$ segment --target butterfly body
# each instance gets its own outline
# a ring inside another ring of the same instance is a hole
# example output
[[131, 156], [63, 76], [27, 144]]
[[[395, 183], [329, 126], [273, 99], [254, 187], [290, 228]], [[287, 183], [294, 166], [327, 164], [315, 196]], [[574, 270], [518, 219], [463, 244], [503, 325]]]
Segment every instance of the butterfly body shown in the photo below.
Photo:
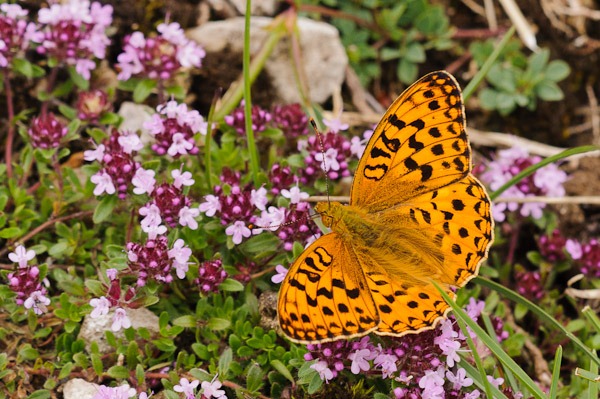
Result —
[[460, 90], [454, 78], [444, 71], [428, 74], [407, 89], [390, 107], [374, 131], [356, 170], [349, 206], [334, 202], [317, 204], [315, 210], [320, 214], [324, 224], [332, 230], [312, 243], [294, 263], [282, 284], [278, 302], [278, 318], [283, 331], [293, 341], [304, 343], [322, 342], [361, 336], [371, 332], [383, 335], [399, 336], [433, 328], [445, 315], [450, 308], [432, 283], [434, 281], [453, 297], [452, 287], [462, 287], [476, 275], [492, 241], [493, 222], [490, 211], [490, 201], [484, 188], [471, 173], [470, 147], [466, 136], [464, 111]]

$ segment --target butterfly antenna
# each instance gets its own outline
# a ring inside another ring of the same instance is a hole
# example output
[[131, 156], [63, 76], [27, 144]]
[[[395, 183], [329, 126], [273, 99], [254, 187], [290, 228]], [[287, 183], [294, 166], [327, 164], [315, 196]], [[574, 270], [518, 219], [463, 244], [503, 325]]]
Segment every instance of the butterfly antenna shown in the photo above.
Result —
[[318, 139], [323, 161], [322, 162], [322, 170], [324, 174], [325, 178], [326, 188], [327, 202], [330, 203], [329, 195], [330, 191], [328, 173], [329, 172], [328, 167], [325, 161], [325, 150], [323, 140], [323, 135], [319, 129], [314, 119], [311, 117], [310, 122], [316, 133]]

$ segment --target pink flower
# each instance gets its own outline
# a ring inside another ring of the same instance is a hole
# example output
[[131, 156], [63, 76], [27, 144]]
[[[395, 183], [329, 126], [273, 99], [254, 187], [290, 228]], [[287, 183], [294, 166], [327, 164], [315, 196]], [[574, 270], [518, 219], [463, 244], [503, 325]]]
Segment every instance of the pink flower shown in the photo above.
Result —
[[566, 242], [565, 247], [566, 251], [568, 252], [572, 259], [577, 260], [581, 259], [583, 254], [583, 252], [582, 245], [578, 242], [574, 240], [570, 239], [569, 238]]
[[118, 143], [122, 146], [124, 153], [131, 154], [140, 150], [144, 147], [143, 143], [141, 141], [140, 137], [136, 134], [132, 132], [122, 132], [118, 138]]
[[128, 328], [132, 326], [131, 322], [126, 313], [125, 309], [121, 308], [117, 308], [114, 313], [113, 322], [111, 326], [111, 330], [115, 332], [119, 331], [122, 328]]
[[195, 218], [199, 216], [200, 212], [199, 208], [191, 208], [185, 205], [179, 212], [179, 224], [182, 226], [188, 226], [190, 229], [195, 230], [198, 228], [198, 224]]
[[228, 226], [225, 231], [227, 235], [232, 237], [233, 244], [239, 245], [243, 240], [243, 238], [247, 238], [252, 235], [252, 231], [246, 226], [244, 222], [240, 221], [236, 221], [233, 225]]
[[297, 204], [302, 201], [304, 201], [309, 198], [309, 194], [301, 191], [299, 187], [295, 186], [288, 189], [290, 190], [285, 189], [281, 190], [281, 195], [286, 198], [290, 199], [290, 203], [293, 204]]
[[340, 118], [341, 116], [341, 111], [337, 118], [332, 119], [328, 119], [324, 118], [323, 120], [323, 124], [329, 128], [329, 130], [335, 133], [349, 129], [349, 125], [345, 123], [342, 123]]
[[329, 369], [328, 364], [326, 361], [321, 360], [310, 366], [310, 368], [314, 369], [319, 374], [320, 378], [326, 382], [327, 383], [332, 379], [334, 378], [333, 372]]
[[258, 209], [262, 211], [264, 211], [267, 203], [268, 203], [267, 191], [264, 187], [260, 187], [258, 190], [254, 189], [251, 190], [251, 203]]
[[192, 174], [188, 171], [182, 173], [181, 170], [177, 169], [173, 169], [171, 172], [171, 176], [172, 176], [174, 180], [173, 185], [177, 188], [182, 188], [182, 186], [192, 186], [195, 182], [196, 181], [192, 178]]
[[172, 388], [177, 392], [182, 393], [186, 396], [186, 399], [195, 399], [195, 388], [201, 383], [197, 380], [193, 380], [191, 383], [187, 378], [181, 378], [178, 385], [176, 385]]
[[374, 360], [374, 365], [381, 368], [382, 372], [382, 378], [386, 379], [391, 377], [397, 370], [397, 365], [398, 357], [392, 354], [380, 353]]
[[206, 216], [210, 217], [214, 216], [217, 212], [221, 210], [221, 205], [218, 197], [213, 195], [206, 195], [204, 198], [205, 202], [201, 203], [198, 208], [200, 212], [206, 213]]
[[113, 183], [112, 179], [110, 175], [104, 171], [100, 171], [91, 177], [90, 179], [92, 183], [97, 184], [93, 192], [96, 196], [102, 195], [104, 193], [111, 195], [115, 193], [116, 189]]
[[449, 371], [446, 372], [446, 377], [453, 385], [453, 389], [457, 390], [463, 387], [468, 387], [473, 384], [473, 380], [466, 375], [466, 370], [463, 368], [459, 368], [456, 373], [456, 375]]
[[183, 239], [177, 239], [174, 243], [172, 249], [169, 250], [168, 253], [169, 258], [173, 259], [177, 262], [183, 264], [188, 262], [192, 254], [192, 250], [189, 247], [185, 246], [185, 243]]
[[50, 299], [45, 296], [42, 292], [38, 290], [31, 293], [31, 295], [25, 300], [24, 305], [25, 309], [29, 309], [33, 308], [35, 314], [40, 315], [47, 312], [47, 307], [50, 303]]
[[288, 270], [288, 269], [281, 265], [277, 265], [275, 269], [277, 273], [273, 277], [272, 275], [271, 281], [276, 284], [280, 284], [285, 278], [287, 274]]
[[145, 216], [141, 223], [142, 229], [147, 232], [147, 227], [154, 227], [159, 226], [162, 222], [161, 213], [160, 215], [160, 210], [156, 205], [151, 203], [147, 206], [142, 207], [138, 210], [140, 215]]
[[96, 149], [84, 151], [84, 159], [87, 161], [97, 161], [101, 162], [103, 159], [105, 151], [105, 147], [104, 144], [99, 144], [96, 148]]
[[227, 398], [224, 390], [218, 389], [222, 387], [222, 383], [216, 379], [216, 375], [215, 377], [211, 382], [205, 381], [202, 382], [201, 387], [203, 389], [202, 394], [206, 399], [217, 398], [215, 399], [222, 398]]
[[351, 354], [347, 357], [352, 361], [351, 366], [351, 372], [354, 374], [358, 374], [362, 371], [367, 371], [370, 369], [370, 365], [369, 361], [374, 359], [377, 354], [373, 352], [369, 349], [360, 349]]
[[123, 385], [116, 387], [108, 387], [100, 385], [97, 392], [91, 399], [129, 399], [136, 395], [136, 389], [132, 388], [127, 385]]
[[134, 187], [133, 192], [138, 195], [141, 195], [146, 193], [150, 195], [153, 191], [156, 183], [155, 177], [155, 171], [150, 169], [147, 170], [140, 167], [136, 171], [132, 179], [132, 183]]
[[110, 307], [110, 301], [106, 297], [102, 296], [99, 298], [94, 298], [90, 300], [90, 305], [94, 308], [90, 314], [91, 318], [97, 318], [108, 314]]
[[27, 250], [22, 244], [16, 247], [14, 252], [9, 253], [8, 258], [13, 262], [18, 263], [20, 268], [27, 267], [27, 263], [35, 257], [35, 252], [32, 250]]
[[340, 165], [337, 159], [338, 153], [335, 148], [328, 148], [323, 155], [323, 152], [314, 154], [315, 160], [321, 163], [322, 170], [327, 171], [331, 170], [336, 171], [340, 170]]

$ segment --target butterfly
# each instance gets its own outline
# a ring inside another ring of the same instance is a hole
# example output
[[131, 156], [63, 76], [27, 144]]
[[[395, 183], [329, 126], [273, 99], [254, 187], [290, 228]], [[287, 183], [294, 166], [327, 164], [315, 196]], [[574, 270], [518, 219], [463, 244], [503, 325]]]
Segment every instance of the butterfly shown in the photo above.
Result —
[[352, 185], [349, 205], [333, 202], [318, 203], [315, 207], [323, 222], [332, 231], [313, 242], [292, 265], [282, 283], [278, 299], [278, 316], [280, 327], [290, 340], [300, 343], [316, 343], [363, 336], [371, 332], [381, 335], [398, 336], [434, 328], [446, 315], [450, 308], [432, 282], [434, 281], [454, 298], [453, 287], [461, 287], [476, 276], [493, 240], [493, 222], [490, 211], [490, 200], [484, 187], [471, 173], [471, 151], [465, 128], [465, 113], [460, 87], [452, 75], [443, 70], [425, 75], [399, 96], [389, 108], [375, 129], [359, 162]]

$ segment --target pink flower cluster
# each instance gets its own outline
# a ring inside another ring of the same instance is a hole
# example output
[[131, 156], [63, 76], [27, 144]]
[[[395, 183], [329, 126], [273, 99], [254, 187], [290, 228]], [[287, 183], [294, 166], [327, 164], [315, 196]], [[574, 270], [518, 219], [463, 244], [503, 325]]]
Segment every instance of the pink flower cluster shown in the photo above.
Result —
[[113, 10], [111, 6], [85, 0], [70, 0], [65, 2], [51, 4], [49, 8], [41, 8], [38, 14], [38, 20], [43, 37], [37, 51], [68, 65], [73, 65], [78, 73], [85, 79], [89, 80], [91, 76], [91, 71], [95, 69], [96, 65], [92, 58], [104, 59], [106, 55], [106, 49], [110, 42], [106, 34], [106, 30], [112, 22], [112, 14]]
[[[563, 184], [567, 179], [567, 174], [554, 164], [549, 164], [506, 190], [500, 197], [521, 198], [536, 196], [561, 197], [565, 195]], [[499, 151], [495, 159], [487, 164], [487, 170], [481, 174], [481, 178], [492, 190], [496, 190], [526, 168], [541, 161], [541, 157], [529, 155], [525, 149], [514, 147], [510, 149]], [[530, 216], [536, 219], [542, 218], [542, 212], [546, 204], [541, 202], [526, 203], [520, 204], [516, 202], [497, 202], [491, 210], [495, 221], [502, 222], [506, 220], [506, 213], [519, 210], [520, 216], [525, 217]]]
[[[218, 379], [216, 374], [212, 381], [204, 381], [200, 384], [199, 380], [192, 380], [191, 382], [186, 378], [181, 378], [178, 384], [173, 387], [174, 391], [184, 394], [185, 399], [197, 399], [201, 398], [206, 399], [227, 399], [225, 391], [221, 389], [222, 384]], [[196, 388], [200, 385], [201, 388], [198, 397], [196, 393]]]
[[[251, 111], [252, 127], [252, 131], [256, 133], [264, 131], [267, 127], [273, 116], [268, 111], [263, 109], [257, 105], [253, 105]], [[241, 105], [235, 109], [233, 111], [230, 115], [225, 116], [224, 120], [229, 125], [235, 128], [236, 131], [241, 135], [245, 135], [246, 128], [245, 127], [244, 102], [242, 101]]]
[[133, 133], [127, 132], [120, 133], [115, 129], [105, 143], [98, 145], [95, 150], [88, 150], [84, 152], [84, 159], [87, 161], [98, 161], [102, 165], [102, 169], [91, 177], [91, 181], [96, 185], [94, 195], [98, 196], [105, 193], [111, 195], [117, 193], [120, 199], [126, 199], [128, 188], [132, 185], [132, 181], [141, 165], [133, 159], [136, 152], [143, 148], [141, 141], [137, 135]]
[[[446, 319], [434, 330], [415, 335], [408, 335], [404, 337], [389, 339], [393, 346], [384, 349], [381, 344], [375, 346], [367, 336], [355, 342], [341, 341], [307, 346], [308, 352], [304, 357], [306, 361], [315, 362], [310, 366], [326, 383], [335, 378], [342, 370], [349, 369], [353, 374], [380, 373], [382, 378], [399, 381], [403, 385], [393, 391], [396, 398], [478, 398], [482, 393], [476, 389], [472, 389], [473, 380], [467, 376], [465, 368], [460, 367], [461, 357], [457, 354], [463, 350], [465, 338], [451, 319]], [[483, 310], [485, 302], [472, 299], [465, 309], [470, 317], [476, 321]], [[502, 323], [496, 323], [497, 332], [500, 340], [507, 338], [507, 333], [502, 330]], [[496, 385], [503, 381], [491, 378]], [[471, 333], [472, 337], [476, 339], [475, 335]], [[280, 275], [285, 271], [280, 270]]]
[[201, 293], [206, 294], [218, 291], [218, 287], [228, 276], [227, 272], [223, 269], [221, 260], [219, 259], [210, 261], [206, 261], [200, 264], [198, 271], [198, 277], [195, 281], [199, 288]]
[[37, 31], [37, 26], [32, 22], [27, 22], [26, 18], [29, 11], [22, 9], [20, 5], [14, 4], [4, 3], [0, 5], [0, 68], [4, 68], [8, 67], [14, 57], [19, 55], [28, 49], [31, 42], [40, 43], [43, 39], [43, 34]]
[[66, 126], [61, 121], [57, 119], [53, 113], [44, 113], [39, 116], [32, 118], [27, 132], [30, 139], [31, 143], [34, 148], [49, 149], [58, 147], [62, 138], [67, 134], [68, 130]]
[[567, 239], [565, 246], [566, 251], [570, 254], [572, 258], [583, 274], [589, 277], [600, 278], [600, 243], [598, 239], [593, 238], [586, 242], [581, 242], [571, 239]]
[[[279, 229], [280, 238], [284, 241], [286, 248], [290, 249], [295, 239], [306, 242], [312, 235], [312, 231], [317, 231], [316, 227], [308, 216], [308, 203], [302, 202], [308, 198], [308, 194], [301, 192], [298, 187], [278, 190], [283, 197], [289, 199], [290, 207], [282, 207], [268, 206], [267, 188], [254, 189], [251, 182], [242, 186], [240, 173], [224, 169], [220, 179], [221, 184], [214, 187], [214, 195], [206, 195], [199, 208], [208, 217], [219, 216], [222, 224], [228, 226], [224, 232], [231, 237], [234, 244], [240, 244], [244, 238], [259, 234], [266, 230], [275, 231]], [[299, 227], [295, 224], [286, 228], [282, 225], [289, 222], [297, 222], [302, 223]], [[255, 214], [260, 211], [260, 217]]]
[[199, 150], [194, 139], [194, 134], [199, 133], [206, 136], [208, 124], [197, 110], [188, 110], [186, 104], [179, 104], [175, 101], [170, 101], [165, 104], [157, 106], [157, 113], [152, 115], [151, 119], [144, 123], [144, 129], [155, 138], [156, 142], [151, 147], [157, 154], [161, 155], [168, 154], [175, 158], [189, 154], [193, 155], [197, 154]]
[[350, 176], [349, 166], [348, 162], [352, 155], [351, 148], [351, 142], [345, 137], [340, 134], [333, 131], [330, 131], [322, 136], [322, 144], [318, 136], [311, 136], [306, 140], [300, 140], [298, 143], [298, 150], [305, 154], [304, 160], [305, 166], [300, 171], [300, 182], [305, 185], [310, 184], [323, 175], [323, 171], [326, 171], [327, 175], [330, 180], [338, 180], [344, 177]]
[[169, 249], [167, 236], [159, 236], [153, 239], [148, 239], [144, 245], [131, 242], [127, 244], [127, 252], [130, 270], [137, 276], [137, 283], [138, 287], [144, 287], [149, 279], [159, 282], [170, 283], [173, 279], [171, 272], [174, 268], [179, 279], [184, 279], [189, 267], [189, 260], [192, 254], [191, 249], [187, 247], [182, 239], [177, 239], [173, 244], [172, 248]]
[[40, 271], [37, 265], [28, 265], [29, 261], [35, 258], [35, 254], [33, 250], [27, 250], [24, 246], [20, 245], [15, 248], [15, 251], [8, 254], [10, 260], [18, 264], [18, 269], [8, 274], [8, 285], [11, 290], [16, 293], [16, 298], [15, 302], [19, 305], [23, 305], [27, 309], [32, 309], [38, 315], [45, 313], [50, 302], [50, 299], [46, 297], [47, 292], [45, 287], [40, 283]]
[[118, 62], [117, 66], [121, 71], [118, 76], [118, 80], [127, 80], [132, 77], [148, 78], [159, 80], [168, 80], [177, 72], [183, 68], [200, 67], [202, 60], [206, 54], [202, 48], [186, 37], [183, 30], [178, 23], [162, 23], [157, 28], [159, 35], [147, 38], [140, 32], [135, 32], [125, 38], [124, 51], [117, 58]]

